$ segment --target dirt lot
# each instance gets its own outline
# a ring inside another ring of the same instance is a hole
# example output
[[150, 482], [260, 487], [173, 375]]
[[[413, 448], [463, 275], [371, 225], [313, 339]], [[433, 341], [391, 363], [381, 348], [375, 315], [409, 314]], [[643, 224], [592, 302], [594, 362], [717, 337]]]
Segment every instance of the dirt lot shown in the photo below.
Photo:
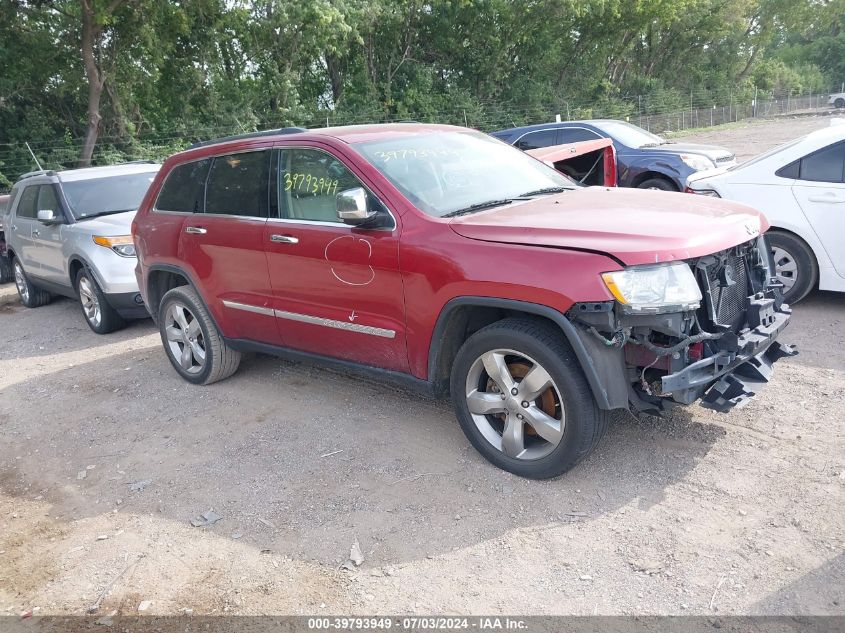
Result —
[[[99, 613], [136, 613], [142, 601], [151, 601], [144, 613], [245, 614], [355, 613], [668, 614], [845, 614], [845, 442], [842, 413], [845, 402], [845, 295], [816, 293], [798, 307], [786, 339], [799, 345], [802, 355], [779, 363], [773, 384], [745, 409], [724, 416], [694, 406], [665, 419], [634, 420], [619, 414], [596, 453], [572, 473], [551, 482], [525, 481], [489, 466], [465, 441], [447, 405], [342, 374], [262, 356], [249, 357], [232, 379], [205, 389], [187, 385], [171, 370], [151, 322], [138, 322], [122, 332], [102, 338], [89, 332], [75, 303], [61, 299], [35, 311], [20, 307], [14, 288], [6, 284], [0, 292], [0, 613], [80, 614], [100, 603]], [[694, 138], [731, 146], [742, 158], [827, 122], [816, 118], [711, 130]], [[355, 572], [339, 569], [357, 538], [366, 560]], [[211, 527], [193, 527], [189, 521], [211, 508], [223, 518]]]

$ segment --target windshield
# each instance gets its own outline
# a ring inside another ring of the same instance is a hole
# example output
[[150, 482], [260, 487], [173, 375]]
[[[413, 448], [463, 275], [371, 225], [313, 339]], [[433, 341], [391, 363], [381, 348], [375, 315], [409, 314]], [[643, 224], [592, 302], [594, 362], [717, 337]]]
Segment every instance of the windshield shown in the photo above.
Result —
[[63, 182], [62, 189], [76, 219], [80, 219], [124, 211], [136, 211], [155, 176], [156, 172], [145, 172], [145, 173], [127, 174], [94, 179]]
[[467, 130], [414, 135], [357, 143], [353, 146], [415, 205], [429, 215], [440, 217], [465, 211], [469, 212], [501, 204], [507, 204], [510, 200], [529, 195], [540, 195], [577, 187], [575, 183], [545, 164], [510, 146], [485, 134]]
[[601, 121], [599, 122], [591, 122], [591, 124], [603, 131], [617, 141], [631, 148], [652, 147], [668, 143], [665, 139], [635, 125], [621, 121]]

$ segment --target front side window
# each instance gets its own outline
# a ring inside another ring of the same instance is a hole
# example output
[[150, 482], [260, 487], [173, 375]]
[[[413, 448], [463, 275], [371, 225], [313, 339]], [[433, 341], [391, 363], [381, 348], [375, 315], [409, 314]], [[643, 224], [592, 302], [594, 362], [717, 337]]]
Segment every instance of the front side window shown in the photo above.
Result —
[[203, 213], [203, 201], [205, 185], [211, 160], [210, 158], [181, 164], [171, 170], [159, 193], [155, 208], [158, 210], [183, 213]]
[[208, 177], [205, 196], [205, 214], [213, 214], [268, 218], [268, 184], [271, 150], [263, 150], [218, 156], [214, 158]]
[[338, 159], [323, 151], [311, 149], [292, 148], [282, 150], [280, 154], [278, 188], [281, 216], [287, 219], [323, 222], [338, 222], [336, 210], [336, 195], [340, 192], [364, 186], [353, 173]]
[[572, 181], [542, 162], [511, 146], [506, 145], [485, 134], [469, 130], [425, 133], [354, 143], [353, 147], [378, 170], [418, 208], [426, 214], [439, 217], [471, 210], [478, 205], [487, 205], [497, 201], [508, 201], [529, 195], [539, 195], [576, 188]]
[[37, 208], [36, 210], [39, 186], [30, 186], [25, 188], [22, 194], [17, 208], [16, 215], [19, 218], [37, 218]]
[[524, 151], [526, 150], [542, 148], [552, 146], [558, 144], [558, 130], [555, 129], [551, 130], [545, 130], [527, 133], [516, 142], [516, 147]]
[[53, 211], [55, 217], [59, 217], [63, 215], [54, 187], [51, 185], [42, 185], [40, 189], [37, 206], [37, 211], [48, 210]]
[[137, 210], [157, 172], [142, 172], [144, 173], [126, 174], [74, 181], [63, 181], [62, 188], [73, 215], [78, 219], [82, 219]]
[[563, 143], [573, 143], [598, 139], [602, 137], [594, 132], [585, 128], [563, 128]]
[[800, 160], [800, 171], [798, 179], [809, 181], [837, 183], [842, 183], [845, 170], [845, 143], [838, 143], [804, 157]]

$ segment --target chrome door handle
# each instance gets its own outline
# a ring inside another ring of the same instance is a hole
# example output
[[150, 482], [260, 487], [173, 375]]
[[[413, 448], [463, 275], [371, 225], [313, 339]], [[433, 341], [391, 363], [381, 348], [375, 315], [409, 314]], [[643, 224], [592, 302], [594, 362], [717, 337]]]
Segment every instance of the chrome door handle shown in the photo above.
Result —
[[293, 244], [297, 244], [300, 240], [297, 238], [292, 236], [284, 235], [272, 234], [270, 237], [270, 241], [276, 243]]
[[207, 229], [202, 227], [190, 226], [185, 228], [185, 232], [190, 234], [194, 234], [203, 235], [207, 233]]

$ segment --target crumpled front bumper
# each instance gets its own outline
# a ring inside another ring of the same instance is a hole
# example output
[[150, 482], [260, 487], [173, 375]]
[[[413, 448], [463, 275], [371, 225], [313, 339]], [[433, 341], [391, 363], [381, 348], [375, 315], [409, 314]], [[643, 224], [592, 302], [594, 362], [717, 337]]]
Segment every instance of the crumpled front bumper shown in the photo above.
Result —
[[789, 308], [785, 304], [768, 315], [764, 323], [736, 337], [727, 348], [693, 363], [676, 372], [662, 377], [661, 384], [663, 395], [670, 395], [674, 401], [683, 404], [690, 404], [700, 398], [702, 406], [722, 412], [745, 405], [764, 383], [768, 382], [772, 374], [772, 364], [781, 358], [796, 355], [797, 351], [793, 347], [776, 341], [777, 337], [787, 327], [791, 314]]

